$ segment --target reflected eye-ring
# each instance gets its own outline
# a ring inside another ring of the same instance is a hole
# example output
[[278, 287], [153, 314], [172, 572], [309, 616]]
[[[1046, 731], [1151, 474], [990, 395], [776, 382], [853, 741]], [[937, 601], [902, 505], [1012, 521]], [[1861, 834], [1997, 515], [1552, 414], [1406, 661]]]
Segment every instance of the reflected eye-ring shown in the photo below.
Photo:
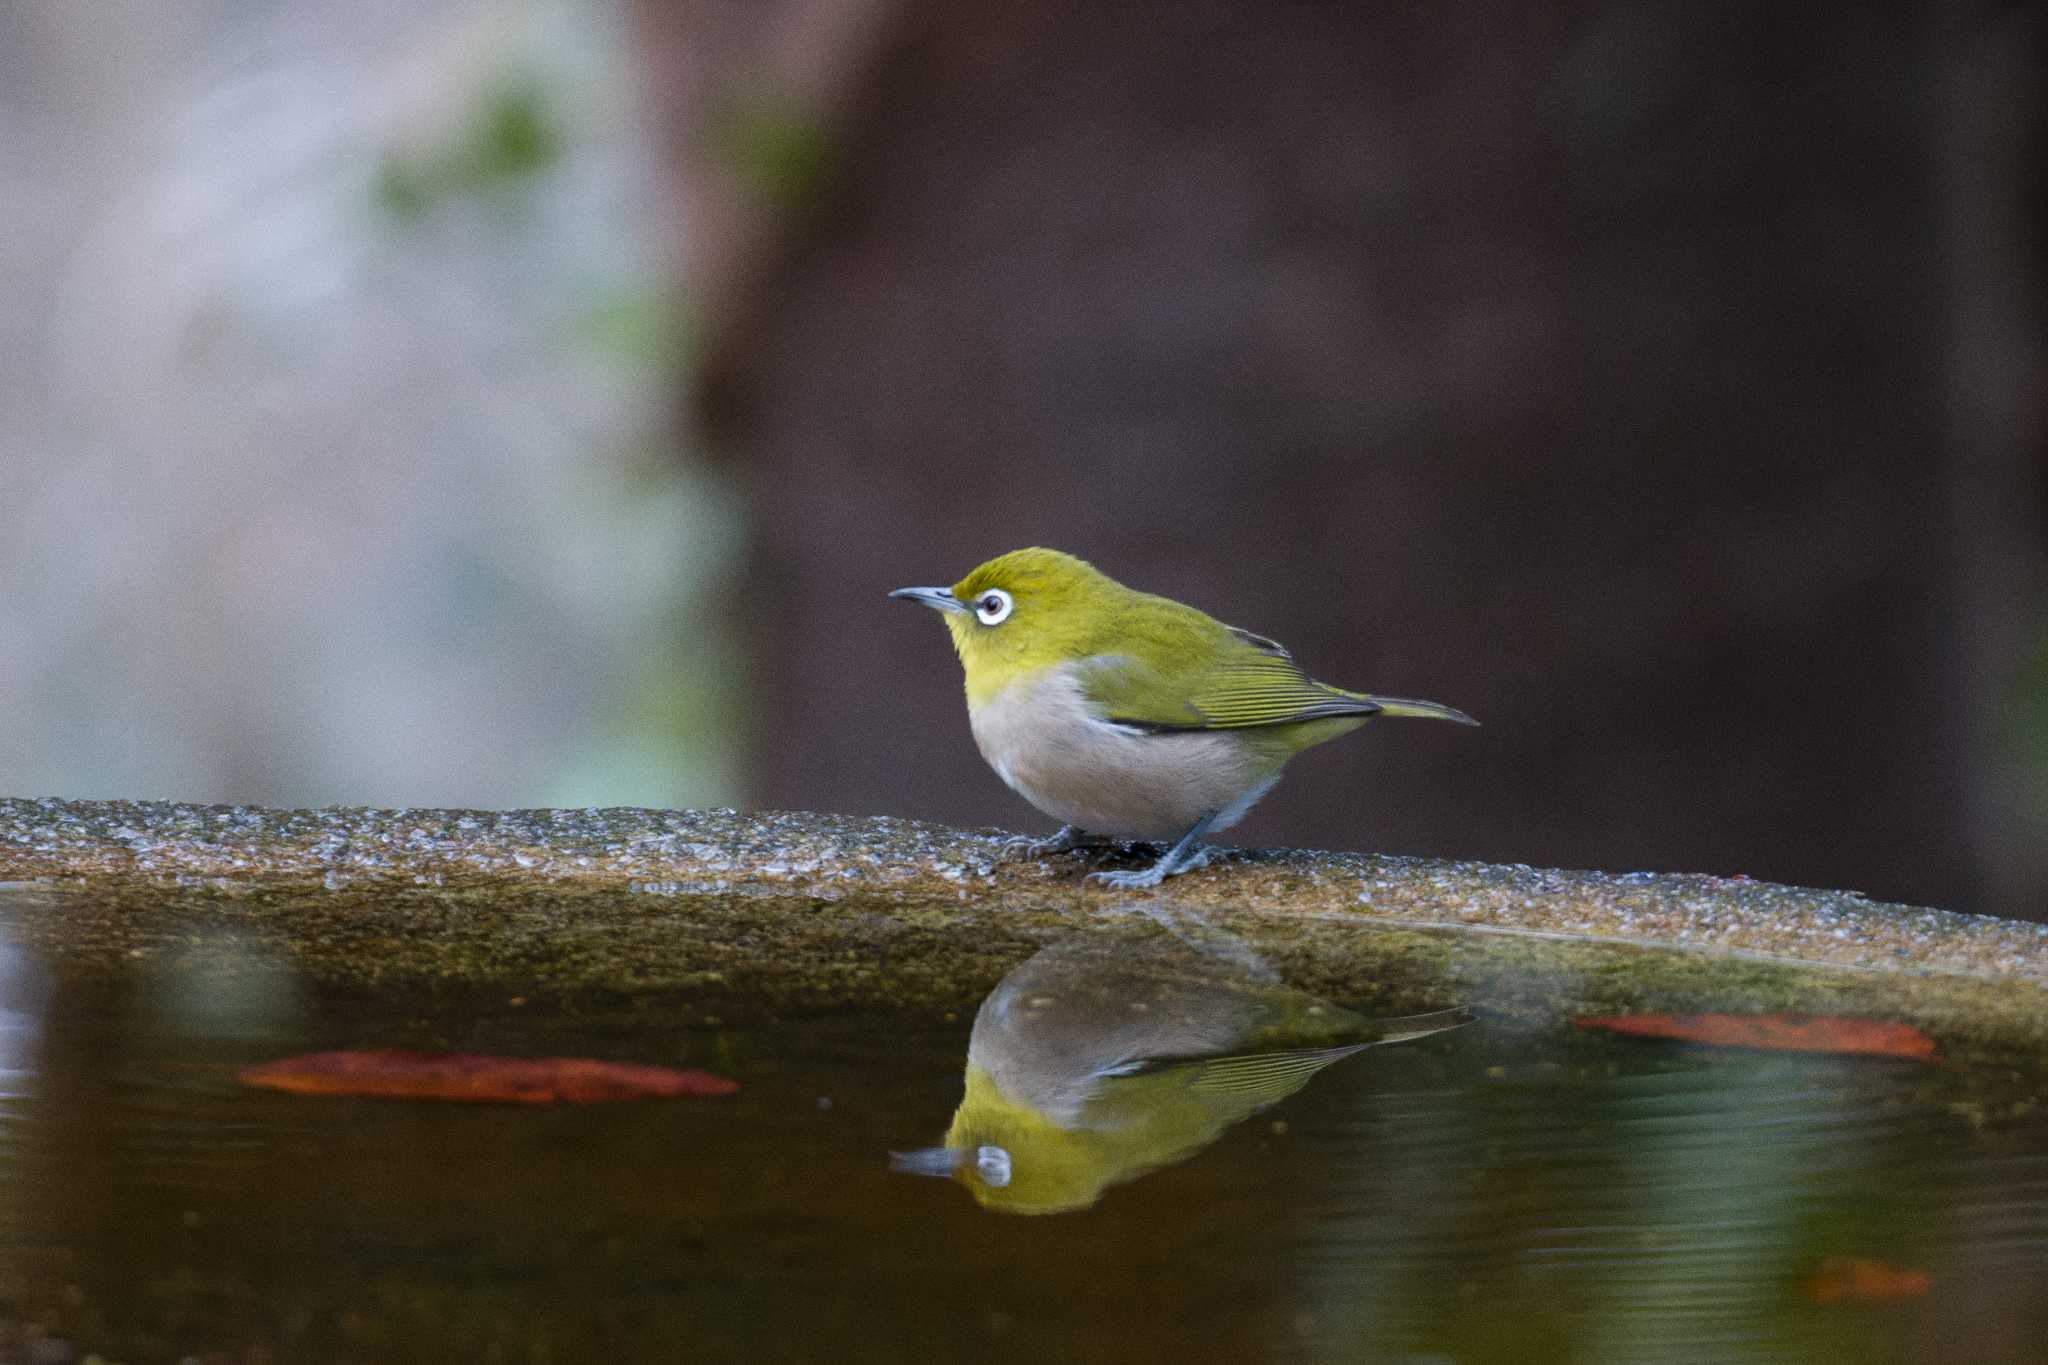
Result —
[[977, 598], [974, 609], [976, 617], [984, 624], [990, 626], [999, 625], [1009, 617], [1013, 608], [1013, 599], [1008, 593], [1000, 589], [990, 589]]
[[983, 1145], [977, 1149], [974, 1160], [977, 1172], [983, 1182], [993, 1188], [1006, 1188], [1012, 1179], [1012, 1165], [1010, 1153], [1002, 1147], [993, 1145]]

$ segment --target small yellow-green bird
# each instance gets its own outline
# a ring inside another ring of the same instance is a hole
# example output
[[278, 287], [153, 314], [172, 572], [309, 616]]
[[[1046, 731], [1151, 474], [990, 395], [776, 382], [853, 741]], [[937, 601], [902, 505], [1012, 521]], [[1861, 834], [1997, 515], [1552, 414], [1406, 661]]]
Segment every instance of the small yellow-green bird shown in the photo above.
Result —
[[1084, 934], [1046, 948], [1011, 972], [982, 1003], [971, 1030], [962, 1098], [941, 1145], [891, 1155], [895, 1171], [955, 1179], [985, 1207], [1002, 1213], [1045, 1214], [1087, 1208], [1113, 1186], [1196, 1155], [1233, 1125], [1295, 1093], [1329, 1065], [1374, 1045], [1415, 1039], [1472, 1022], [1464, 1009], [1375, 1021], [1286, 985], [1246, 947], [1230, 957], [1159, 933]]
[[963, 665], [971, 728], [981, 753], [1007, 785], [1065, 826], [1049, 839], [1012, 841], [1011, 850], [1033, 856], [1075, 850], [1105, 837], [1172, 843], [1150, 868], [1092, 874], [1113, 888], [1140, 889], [1206, 862], [1201, 837], [1234, 824], [1277, 782], [1286, 763], [1302, 750], [1352, 731], [1374, 715], [1425, 717], [1475, 725], [1471, 716], [1437, 703], [1352, 692], [1309, 679], [1280, 643], [1218, 621], [1192, 606], [1127, 588], [1073, 555], [1031, 547], [992, 558], [951, 587], [905, 587], [889, 594], [941, 610]]

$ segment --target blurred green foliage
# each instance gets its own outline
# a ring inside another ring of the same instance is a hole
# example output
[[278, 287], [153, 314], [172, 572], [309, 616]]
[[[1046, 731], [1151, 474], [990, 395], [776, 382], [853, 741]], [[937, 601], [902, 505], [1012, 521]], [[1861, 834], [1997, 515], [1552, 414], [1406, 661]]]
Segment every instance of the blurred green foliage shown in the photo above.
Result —
[[[588, 451], [585, 476], [568, 474], [556, 502], [555, 533], [564, 545], [603, 542], [611, 556], [638, 562], [631, 576], [640, 592], [671, 601], [674, 607], [645, 629], [627, 673], [594, 680], [585, 721], [552, 758], [535, 801], [566, 806], [625, 803], [670, 806], [716, 804], [735, 800], [740, 786], [736, 690], [740, 667], [722, 624], [704, 617], [700, 604], [708, 586], [729, 570], [744, 522], [740, 503], [718, 479], [693, 462], [680, 461], [658, 417], [644, 444]], [[375, 193], [379, 210], [398, 223], [412, 223], [458, 199], [504, 200], [535, 188], [569, 153], [562, 106], [535, 77], [521, 76], [498, 83], [445, 139], [387, 153], [378, 168]], [[597, 361], [622, 383], [665, 390], [690, 368], [693, 330], [682, 297], [659, 271], [586, 280], [569, 307], [550, 322], [566, 352]], [[787, 120], [741, 124], [741, 142], [756, 149], [748, 161], [792, 194], [794, 168], [809, 159]]]
[[751, 193], [786, 215], [797, 215], [810, 209], [831, 179], [840, 160], [838, 147], [824, 123], [787, 97], [771, 94], [757, 94], [735, 101], [711, 121], [709, 135], [718, 158]]
[[391, 153], [385, 157], [376, 181], [376, 201], [385, 212], [398, 219], [417, 219], [446, 197], [483, 193], [524, 183], [556, 164], [562, 154], [562, 141], [552, 108], [537, 80], [517, 78], [487, 94], [474, 118], [444, 147], [417, 154]]
[[694, 354], [695, 328], [681, 298], [668, 288], [645, 288], [621, 291], [599, 299], [580, 315], [576, 324], [578, 340], [598, 354], [632, 364], [655, 366], [673, 374], [686, 371]]

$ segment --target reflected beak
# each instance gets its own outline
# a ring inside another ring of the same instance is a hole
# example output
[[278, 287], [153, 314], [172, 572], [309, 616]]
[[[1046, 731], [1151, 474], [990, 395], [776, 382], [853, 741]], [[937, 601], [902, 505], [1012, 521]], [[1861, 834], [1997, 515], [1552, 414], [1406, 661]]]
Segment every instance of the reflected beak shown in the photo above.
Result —
[[939, 587], [906, 587], [889, 592], [890, 597], [908, 600], [939, 610], [965, 613], [970, 609], [955, 596], [949, 588]]
[[973, 1155], [968, 1150], [943, 1147], [931, 1147], [911, 1151], [890, 1153], [890, 1170], [902, 1173], [950, 1179], [957, 1169]]

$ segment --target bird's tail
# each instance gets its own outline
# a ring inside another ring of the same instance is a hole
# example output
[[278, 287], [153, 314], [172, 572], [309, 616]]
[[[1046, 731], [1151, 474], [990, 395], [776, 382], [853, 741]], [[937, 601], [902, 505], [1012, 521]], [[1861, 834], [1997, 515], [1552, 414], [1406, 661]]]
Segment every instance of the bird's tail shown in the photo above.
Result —
[[1459, 1006], [1424, 1014], [1370, 1021], [1377, 1035], [1372, 1041], [1377, 1044], [1397, 1043], [1414, 1039], [1466, 1025], [1475, 1021], [1475, 1017], [1467, 1007]]
[[1480, 723], [1462, 711], [1435, 702], [1358, 693], [1347, 693], [1359, 700], [1376, 706], [1379, 714], [1388, 716], [1439, 719], [1476, 727]]

